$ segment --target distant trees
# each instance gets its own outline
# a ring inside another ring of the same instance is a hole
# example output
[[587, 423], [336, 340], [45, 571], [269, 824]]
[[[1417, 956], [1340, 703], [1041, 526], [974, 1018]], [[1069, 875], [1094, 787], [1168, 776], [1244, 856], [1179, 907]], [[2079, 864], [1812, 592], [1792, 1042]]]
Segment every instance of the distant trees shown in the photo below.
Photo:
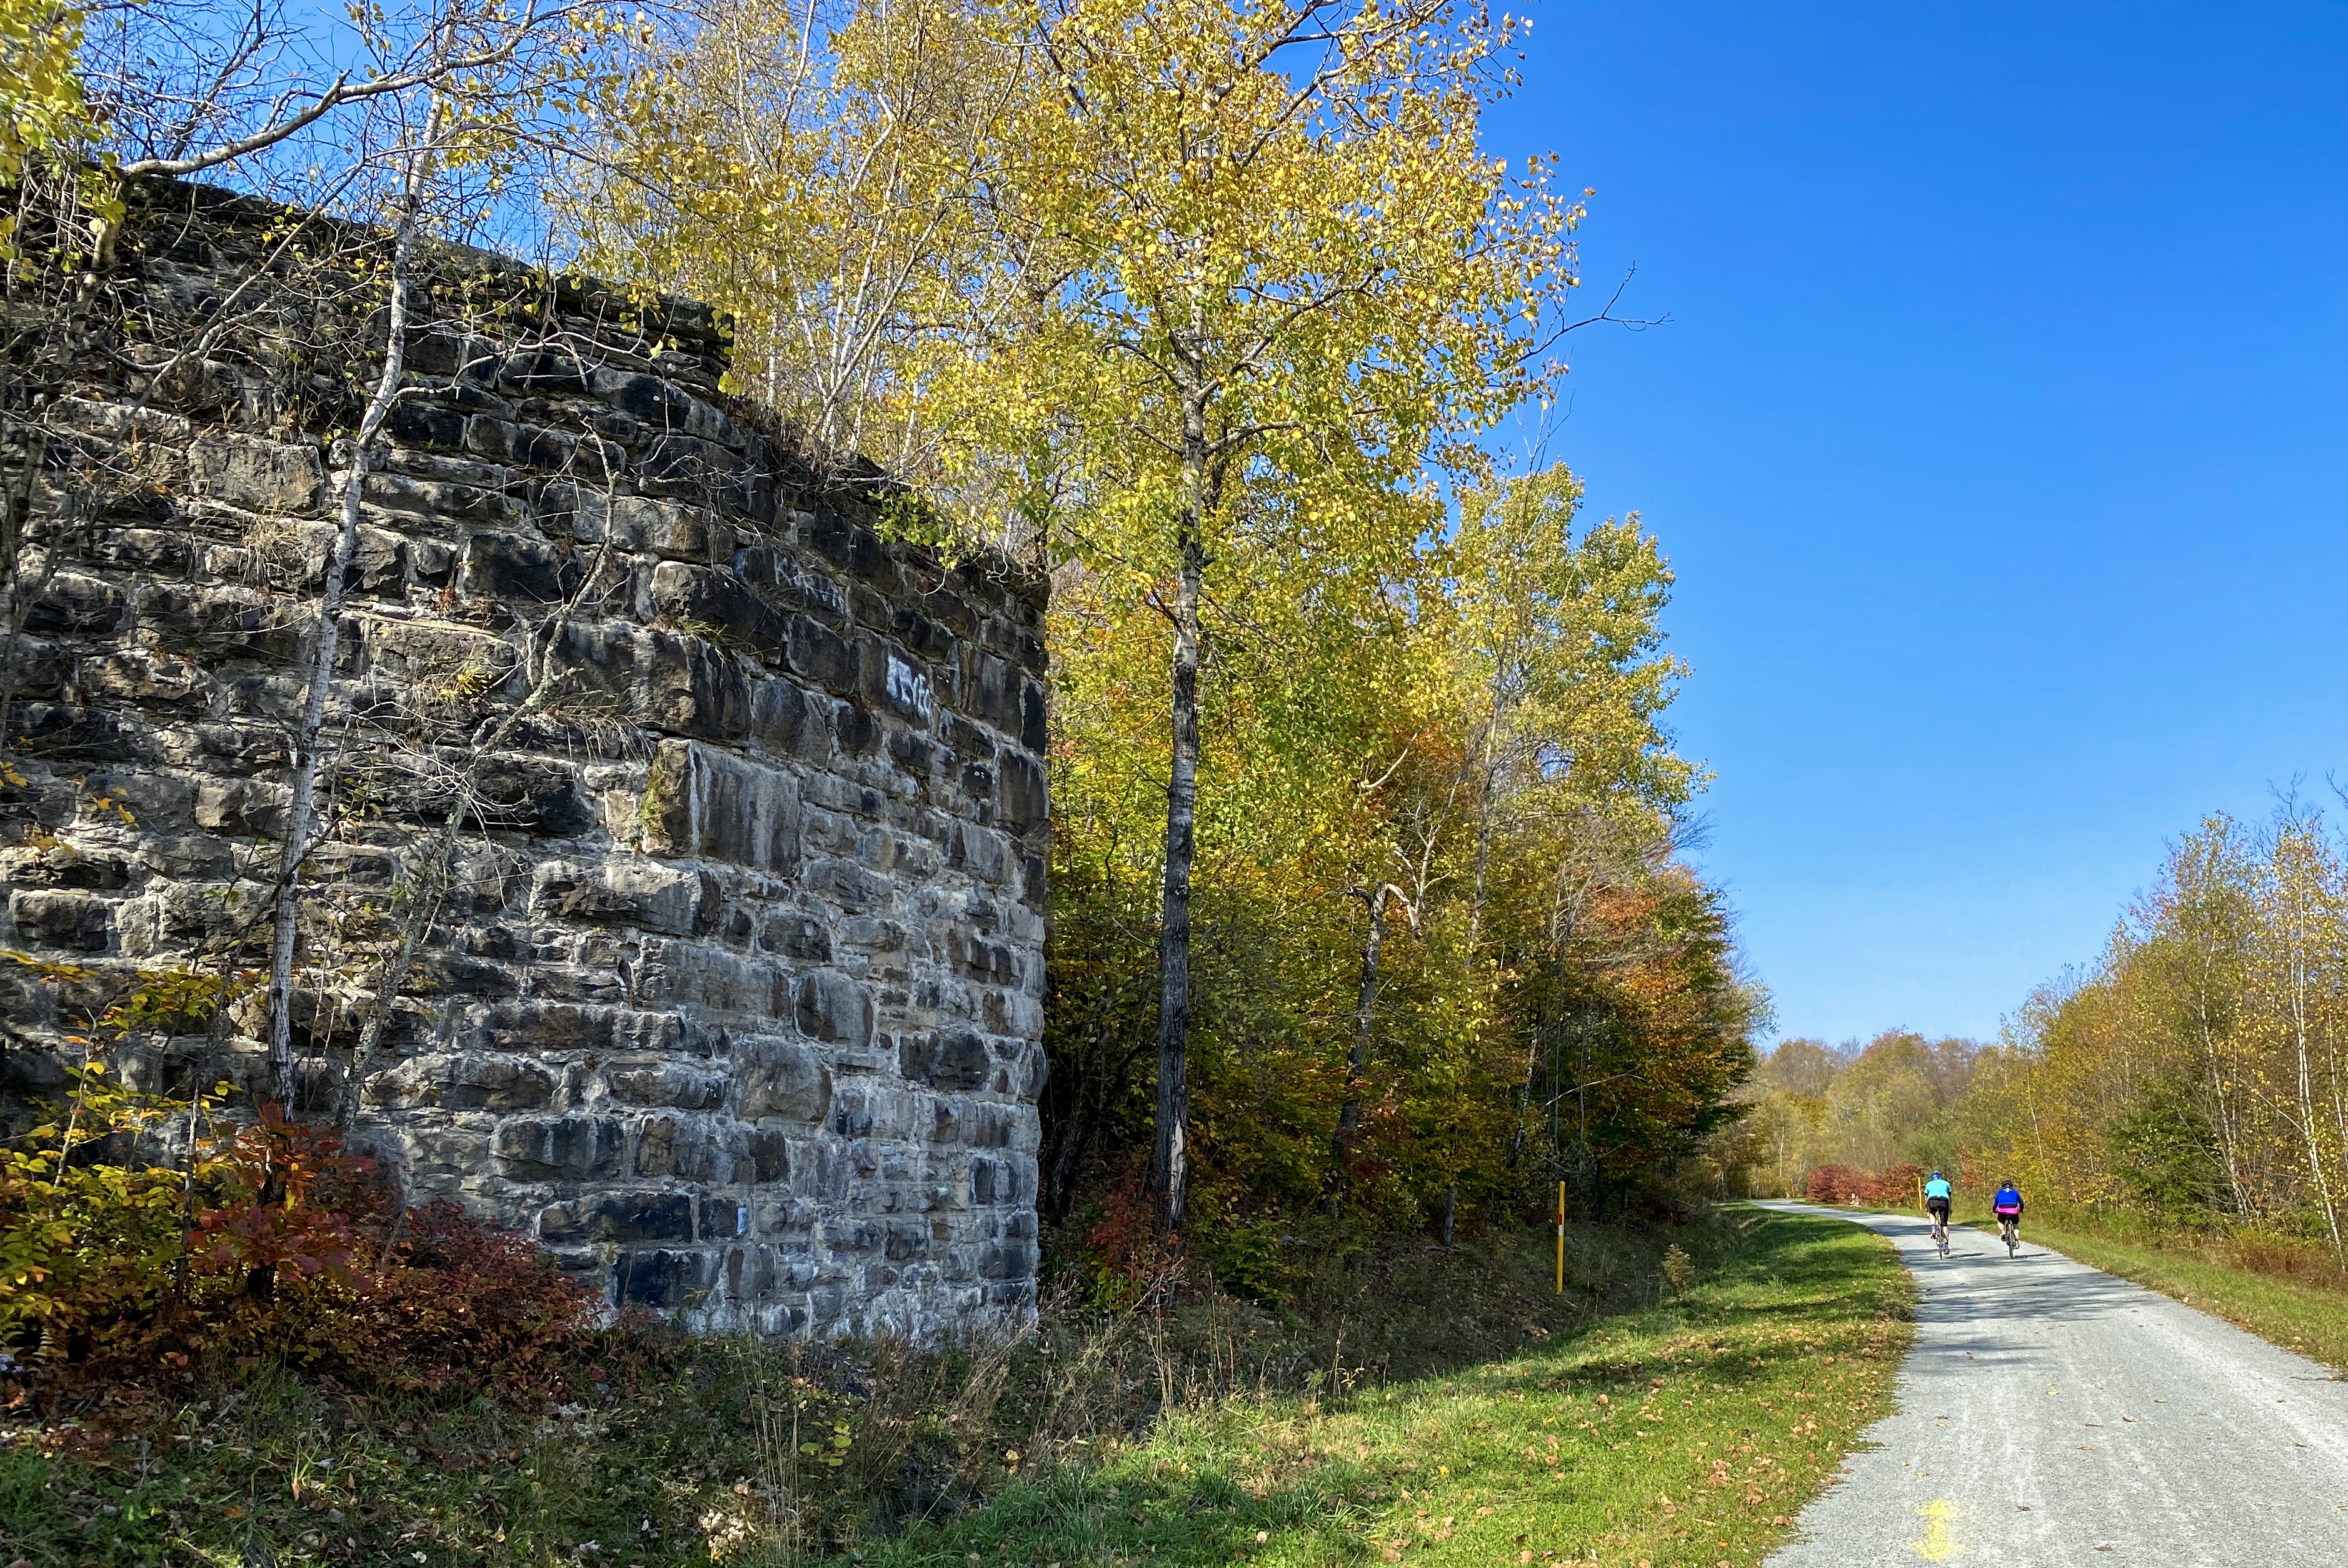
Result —
[[2009, 1043], [1988, 1061], [1964, 1122], [1972, 1157], [2018, 1173], [2048, 1196], [2091, 1208], [2135, 1211], [2181, 1226], [2249, 1225], [2315, 1239], [2337, 1264], [2344, 1260], [2342, 1209], [2348, 1204], [2348, 873], [2334, 836], [2316, 812], [2291, 804], [2258, 829], [2216, 815], [2173, 846], [2160, 882], [2116, 932], [2098, 967], [2080, 983], [2034, 997]]
[[2035, 1201], [2190, 1230], [2244, 1229], [2300, 1239], [2342, 1267], [2348, 1261], [2348, 860], [2320, 814], [2294, 803], [2259, 827], [2215, 815], [2172, 845], [2158, 882], [2123, 918], [2094, 968], [2028, 997], [1995, 1046], [1888, 1033], [1859, 1050], [1789, 1040], [1762, 1062], [1736, 1132], [1735, 1159], [1754, 1191], [1798, 1192], [1810, 1171], [1833, 1164], [1874, 1172], [1896, 1161], [1958, 1167], [1974, 1190], [2012, 1178]]
[[1762, 1062], [1746, 1096], [1751, 1102], [1738, 1131], [1738, 1161], [1753, 1191], [1781, 1194], [1799, 1194], [1812, 1170], [1826, 1167], [1877, 1173], [1902, 1164], [1956, 1171], [1962, 1144], [1961, 1119], [1984, 1048], [1958, 1037], [1931, 1040], [1908, 1030], [1890, 1030], [1867, 1042], [1833, 1047], [1809, 1038], [1783, 1040]]

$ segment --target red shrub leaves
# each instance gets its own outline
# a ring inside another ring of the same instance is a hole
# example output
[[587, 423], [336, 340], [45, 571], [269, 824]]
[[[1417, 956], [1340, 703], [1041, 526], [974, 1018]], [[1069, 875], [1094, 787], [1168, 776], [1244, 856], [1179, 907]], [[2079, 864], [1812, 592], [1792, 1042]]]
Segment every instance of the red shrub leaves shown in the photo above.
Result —
[[1805, 1196], [1815, 1203], [1907, 1206], [1919, 1203], [1924, 1173], [1921, 1166], [1901, 1162], [1872, 1173], [1847, 1165], [1829, 1163], [1813, 1168], [1805, 1182]]
[[193, 1143], [169, 1163], [140, 1154], [176, 1112], [88, 1073], [69, 1112], [20, 1139], [0, 1169], [0, 1350], [34, 1376], [33, 1391], [47, 1403], [122, 1394], [187, 1379], [207, 1358], [279, 1359], [355, 1387], [427, 1394], [482, 1389], [516, 1399], [551, 1394], [592, 1346], [592, 1307], [584, 1291], [529, 1239], [498, 1231], [448, 1203], [409, 1208], [366, 1159], [346, 1153], [335, 1131], [290, 1122], [271, 1104], [250, 1125], [217, 1121], [201, 1102]]

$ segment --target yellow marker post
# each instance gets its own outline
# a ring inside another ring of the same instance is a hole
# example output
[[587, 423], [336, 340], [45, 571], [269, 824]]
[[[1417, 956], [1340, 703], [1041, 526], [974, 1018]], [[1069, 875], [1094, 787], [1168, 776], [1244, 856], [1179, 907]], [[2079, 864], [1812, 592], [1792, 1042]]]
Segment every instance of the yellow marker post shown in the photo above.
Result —
[[1566, 1182], [1560, 1180], [1559, 1184], [1556, 1233], [1556, 1293], [1561, 1296], [1563, 1293]]

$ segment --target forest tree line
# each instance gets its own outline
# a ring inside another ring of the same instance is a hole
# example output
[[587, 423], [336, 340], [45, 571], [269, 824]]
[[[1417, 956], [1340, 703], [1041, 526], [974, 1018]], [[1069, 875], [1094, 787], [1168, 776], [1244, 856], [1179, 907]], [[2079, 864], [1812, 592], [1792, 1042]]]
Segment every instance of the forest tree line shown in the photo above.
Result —
[[[81, 330], [130, 180], [197, 178], [378, 226], [396, 240], [368, 284], [386, 293], [391, 352], [354, 371], [350, 426], [324, 433], [352, 496], [398, 388], [411, 279], [435, 244], [488, 242], [644, 292], [706, 300], [733, 319], [736, 407], [796, 439], [828, 482], [886, 493], [897, 529], [948, 556], [993, 550], [1051, 579], [1053, 854], [1043, 1211], [1129, 1251], [1180, 1233], [1230, 1278], [1278, 1270], [1282, 1235], [1335, 1214], [1443, 1230], [1523, 1214], [1564, 1179], [1584, 1212], [1629, 1207], [1718, 1141], [1766, 1001], [1739, 968], [1724, 900], [1683, 855], [1702, 769], [1678, 753], [1664, 715], [1685, 671], [1663, 647], [1671, 568], [1636, 517], [1592, 520], [1563, 465], [1495, 457], [1553, 404], [1569, 333], [1621, 319], [1581, 296], [1572, 237], [1585, 212], [1549, 157], [1500, 156], [1482, 117], [1513, 89], [1521, 24], [1460, 0], [703, 0], [651, 8], [459, 0], [369, 9], [341, 33], [312, 15], [185, 0], [116, 8], [8, 0], [0, 48], [12, 311], [10, 443], [38, 443], [46, 360]], [[308, 711], [292, 719], [297, 797], [273, 907], [232, 960], [264, 968], [273, 1040], [314, 973], [297, 924], [334, 726]], [[409, 982], [398, 948], [374, 968], [377, 1005]], [[327, 600], [314, 689], [326, 690], [337, 607]], [[236, 293], [192, 354], [224, 352]]]
[[2259, 825], [2213, 815], [2171, 845], [2152, 888], [2125, 910], [2096, 963], [2038, 989], [2016, 1010], [1999, 1042], [1931, 1041], [1900, 1031], [1837, 1050], [1805, 1039], [1782, 1042], [1760, 1068], [1739, 1132], [1738, 1162], [1754, 1191], [1802, 1192], [1810, 1172], [1832, 1164], [1872, 1172], [1895, 1163], [1948, 1167], [1979, 1195], [2001, 1180], [2013, 1179], [2034, 1202], [2182, 1233], [2247, 1232], [2304, 1244], [2340, 1270], [2348, 1260], [2341, 1213], [2348, 1202], [2348, 856], [2321, 814], [2293, 802]]

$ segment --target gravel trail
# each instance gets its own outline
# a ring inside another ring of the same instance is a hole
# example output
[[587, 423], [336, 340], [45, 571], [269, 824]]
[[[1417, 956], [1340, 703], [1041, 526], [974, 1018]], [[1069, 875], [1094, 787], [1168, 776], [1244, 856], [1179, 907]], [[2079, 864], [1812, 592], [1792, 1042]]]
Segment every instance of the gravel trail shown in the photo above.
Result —
[[1798, 1516], [1797, 1538], [1768, 1559], [1769, 1568], [1832, 1568], [1943, 1561], [2032, 1568], [2130, 1563], [2164, 1568], [2341, 1568], [2348, 1563], [2348, 1385], [2318, 1365], [2174, 1300], [2026, 1243], [2014, 1259], [1995, 1236], [1959, 1227], [1950, 1260], [1937, 1257], [1922, 1217], [1860, 1215], [1787, 1203], [1764, 1206], [1853, 1220], [1890, 1237], [1920, 1285], [1916, 1340], [1899, 1378], [1897, 1413], [1870, 1428], [1838, 1481]]

